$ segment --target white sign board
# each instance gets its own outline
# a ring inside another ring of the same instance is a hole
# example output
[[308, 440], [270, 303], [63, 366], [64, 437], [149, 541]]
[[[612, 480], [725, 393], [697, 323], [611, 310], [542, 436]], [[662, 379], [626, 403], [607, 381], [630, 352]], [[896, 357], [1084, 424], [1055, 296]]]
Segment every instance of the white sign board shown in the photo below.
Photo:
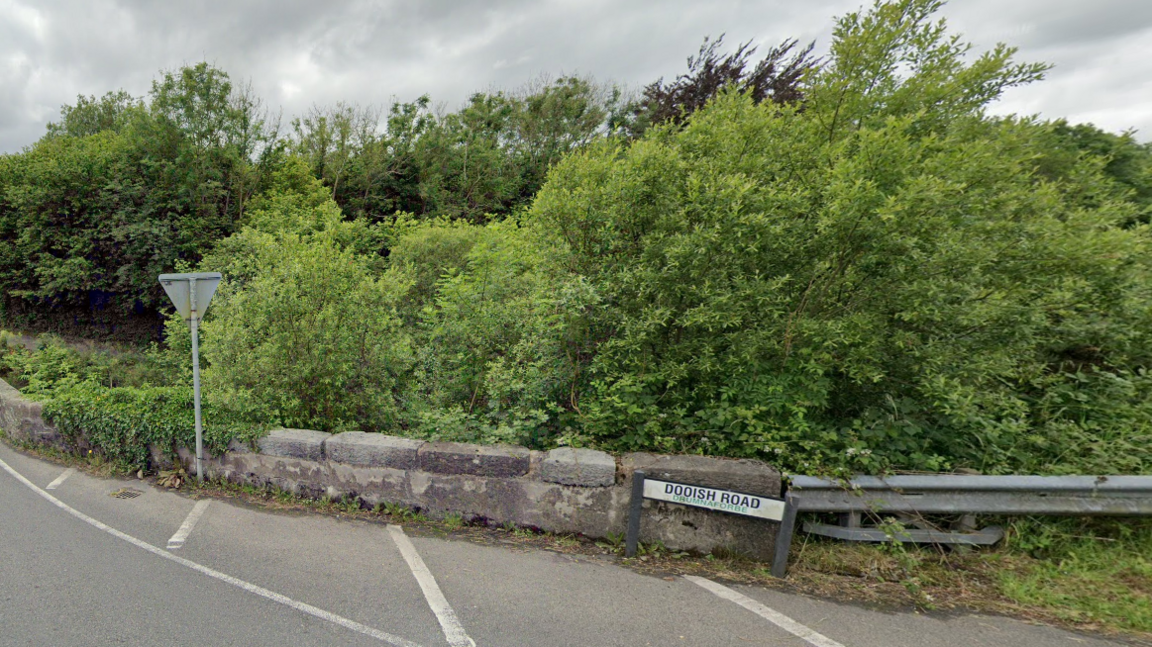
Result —
[[159, 276], [159, 281], [184, 320], [191, 320], [191, 302], [189, 285], [193, 283], [190, 279], [195, 279], [196, 293], [196, 306], [198, 318], [202, 319], [221, 279], [221, 274], [217, 272], [202, 272], [204, 273], [163, 274]]
[[777, 521], [784, 519], [785, 502], [781, 500], [734, 492], [726, 490], [661, 481], [645, 478], [643, 485], [643, 494], [644, 498], [657, 500]]

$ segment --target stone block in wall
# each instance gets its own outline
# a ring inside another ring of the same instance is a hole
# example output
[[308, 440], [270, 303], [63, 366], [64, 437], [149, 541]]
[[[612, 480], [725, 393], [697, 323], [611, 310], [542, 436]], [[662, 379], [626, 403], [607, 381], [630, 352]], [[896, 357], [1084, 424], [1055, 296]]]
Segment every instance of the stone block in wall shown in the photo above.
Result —
[[779, 497], [781, 492], [781, 475], [779, 471], [760, 461], [749, 459], [729, 459], [713, 457], [684, 455], [659, 455], [644, 453], [632, 453], [624, 456], [621, 462], [623, 470], [629, 476], [634, 470], [643, 470], [648, 478], [729, 490], [768, 497]]
[[332, 434], [313, 430], [287, 429], [281, 429], [271, 430], [268, 435], [260, 439], [258, 444], [260, 453], [271, 456], [298, 458], [315, 461], [320, 461], [324, 459], [324, 443]]
[[0, 425], [10, 437], [19, 441], [64, 446], [63, 436], [42, 418], [42, 403], [25, 398], [19, 391], [4, 381], [0, 379]]
[[444, 474], [471, 475], [493, 477], [518, 477], [528, 473], [530, 462], [530, 452], [526, 448], [514, 446], [492, 446], [445, 442], [428, 442], [419, 449], [419, 469], [428, 472]]
[[156, 469], [167, 470], [171, 469], [175, 466], [175, 462], [172, 458], [172, 452], [155, 443], [150, 443], [148, 446], [149, 451], [150, 465]]
[[389, 436], [381, 434], [353, 431], [334, 435], [325, 441], [325, 455], [328, 460], [349, 465], [371, 467], [387, 467], [399, 469], [417, 469], [419, 461], [418, 451], [426, 442], [411, 439]]
[[587, 487], [604, 487], [613, 485], [615, 481], [616, 469], [615, 459], [607, 453], [590, 449], [559, 448], [548, 451], [541, 463], [541, 479], [547, 482]]

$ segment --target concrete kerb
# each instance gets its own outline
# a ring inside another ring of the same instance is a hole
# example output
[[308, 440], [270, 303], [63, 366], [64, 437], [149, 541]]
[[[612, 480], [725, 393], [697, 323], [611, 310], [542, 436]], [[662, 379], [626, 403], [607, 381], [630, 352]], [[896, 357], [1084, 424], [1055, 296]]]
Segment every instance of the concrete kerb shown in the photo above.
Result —
[[[253, 485], [270, 485], [301, 496], [356, 499], [368, 507], [383, 503], [396, 503], [421, 509], [433, 517], [455, 514], [499, 524], [509, 523], [559, 533], [575, 533], [597, 538], [625, 532], [633, 470], [642, 469], [652, 478], [778, 497], [781, 490], [780, 472], [758, 461], [630, 453], [618, 460], [595, 450], [562, 448], [540, 453], [520, 447], [420, 441], [364, 432], [333, 434], [313, 430], [275, 429], [259, 441], [257, 451], [235, 442], [222, 456], [205, 458], [205, 475]], [[669, 549], [708, 552], [722, 548], [763, 560], [772, 559], [776, 523], [656, 501], [645, 501], [640, 538], [644, 543], [660, 542]], [[59, 445], [61, 435], [40, 417], [40, 407], [0, 380], [0, 424], [16, 440]], [[178, 447], [179, 460], [192, 472], [194, 463], [192, 451]]]

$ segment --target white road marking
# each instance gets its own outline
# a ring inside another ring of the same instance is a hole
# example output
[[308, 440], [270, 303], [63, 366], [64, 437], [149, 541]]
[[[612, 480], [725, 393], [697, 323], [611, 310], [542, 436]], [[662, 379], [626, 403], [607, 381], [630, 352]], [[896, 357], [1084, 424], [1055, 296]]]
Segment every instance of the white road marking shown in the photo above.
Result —
[[736, 591], [707, 579], [699, 577], [685, 575], [686, 579], [708, 590], [721, 598], [735, 603], [764, 618], [788, 632], [817, 647], [845, 647], [840, 643], [828, 638], [755, 600]]
[[76, 471], [75, 468], [68, 468], [54, 480], [46, 486], [46, 490], [55, 490]]
[[458, 618], [441, 591], [434, 578], [415, 548], [400, 526], [388, 525], [388, 530], [423, 592], [430, 607], [440, 623], [447, 642], [453, 647], [476, 647], [475, 642], [467, 635]]
[[187, 567], [198, 572], [237, 587], [248, 592], [365, 635], [373, 637], [385, 643], [399, 647], [421, 647], [420, 645], [307, 604], [298, 601], [175, 555], [111, 527], [69, 506], [37, 486], [0, 459], [0, 467], [12, 476], [54, 505], [80, 520], [92, 526], [153, 554]]
[[210, 503], [210, 500], [205, 499], [197, 502], [175, 534], [168, 540], [167, 549], [172, 550], [182, 547], [187, 538]]

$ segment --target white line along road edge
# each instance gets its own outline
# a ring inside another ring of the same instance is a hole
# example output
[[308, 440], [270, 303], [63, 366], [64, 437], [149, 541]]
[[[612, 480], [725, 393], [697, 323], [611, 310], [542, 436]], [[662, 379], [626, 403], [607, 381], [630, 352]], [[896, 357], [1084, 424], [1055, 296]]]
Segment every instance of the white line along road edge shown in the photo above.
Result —
[[721, 598], [731, 601], [766, 619], [779, 627], [816, 647], [845, 647], [842, 644], [826, 637], [757, 601], [729, 588], [704, 578], [685, 575], [686, 579], [708, 590]]
[[422, 590], [431, 609], [440, 623], [447, 642], [453, 647], [476, 647], [475, 643], [466, 633], [453, 610], [442, 593], [433, 576], [411, 542], [400, 526], [388, 525], [388, 530]]
[[377, 639], [385, 643], [399, 647], [422, 647], [418, 644], [412, 642], [290, 598], [183, 558], [179, 557], [111, 527], [69, 506], [37, 486], [0, 459], [0, 468], [60, 509], [90, 525], [155, 555], [187, 567], [198, 572], [264, 598], [292, 608], [315, 617], [341, 626], [345, 628]]
[[174, 535], [167, 541], [167, 549], [172, 550], [182, 547], [187, 538], [210, 503], [210, 499], [205, 499], [197, 502], [189, 513], [185, 520]]
[[46, 486], [46, 490], [55, 490], [76, 471], [75, 468], [68, 468], [54, 480]]

